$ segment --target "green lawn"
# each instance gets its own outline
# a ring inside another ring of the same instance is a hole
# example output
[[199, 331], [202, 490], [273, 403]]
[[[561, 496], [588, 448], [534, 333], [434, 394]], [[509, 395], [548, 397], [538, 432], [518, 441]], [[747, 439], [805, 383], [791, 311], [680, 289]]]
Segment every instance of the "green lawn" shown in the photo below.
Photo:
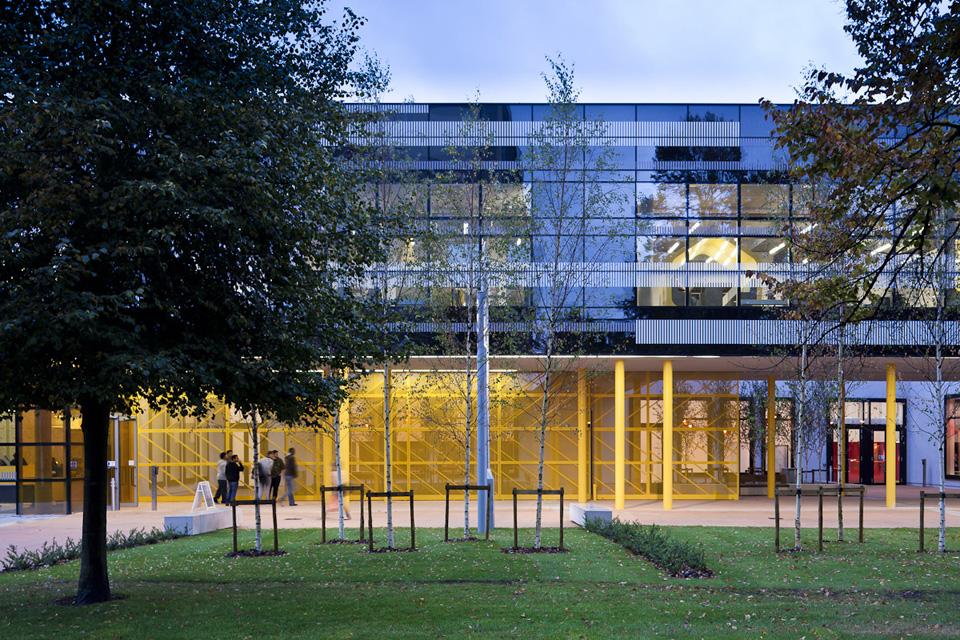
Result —
[[[371, 555], [357, 545], [316, 545], [317, 530], [283, 531], [281, 541], [287, 557], [225, 559], [231, 536], [225, 532], [113, 553], [110, 572], [115, 589], [127, 598], [83, 609], [53, 603], [72, 592], [78, 569], [76, 562], [39, 571], [0, 575], [0, 638], [184, 638], [205, 640], [251, 638], [449, 638], [506, 636], [527, 638], [702, 637], [832, 638], [837, 637], [960, 637], [960, 554], [917, 554], [915, 530], [868, 530], [866, 545], [830, 543], [824, 553], [773, 554], [772, 530], [688, 527], [670, 529], [678, 537], [703, 542], [715, 578], [704, 580], [672, 579], [607, 540], [579, 530], [567, 531], [568, 555], [507, 555], [499, 551], [513, 540], [509, 531], [499, 531], [491, 542], [443, 544], [441, 530], [418, 530], [418, 552]], [[816, 547], [815, 531], [806, 532], [811, 549]], [[957, 531], [951, 531], [951, 542], [957, 547]]]

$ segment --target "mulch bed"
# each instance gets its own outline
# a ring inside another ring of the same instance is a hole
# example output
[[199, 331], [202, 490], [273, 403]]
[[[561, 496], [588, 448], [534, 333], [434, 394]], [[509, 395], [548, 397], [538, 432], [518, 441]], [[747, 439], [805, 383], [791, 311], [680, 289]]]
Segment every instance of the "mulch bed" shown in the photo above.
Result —
[[478, 542], [482, 540], [481, 538], [471, 535], [470, 536], [457, 538], [451, 538], [445, 542], [453, 543], [474, 542]]
[[714, 573], [709, 570], [699, 570], [687, 568], [676, 574], [672, 574], [672, 577], [695, 579], [708, 578], [714, 577]]
[[268, 550], [257, 551], [253, 549], [247, 549], [245, 550], [241, 550], [237, 552], [229, 552], [225, 554], [225, 557], [231, 558], [242, 557], [264, 557], [283, 556], [287, 554], [287, 552], [283, 550], [276, 551]]
[[345, 539], [342, 540], [338, 539], [334, 539], [324, 542], [320, 542], [316, 544], [321, 545], [332, 545], [343, 544], [347, 545], [368, 544], [369, 540]]
[[547, 553], [551, 554], [560, 553], [568, 553], [570, 549], [557, 547], [540, 547], [539, 549], [532, 547], [520, 547], [516, 548], [510, 547], [500, 549], [502, 553], [511, 554], [524, 554]]
[[394, 548], [383, 547], [379, 547], [372, 550], [368, 550], [369, 553], [393, 553], [410, 552], [414, 552], [418, 549], [412, 549], [408, 547]]

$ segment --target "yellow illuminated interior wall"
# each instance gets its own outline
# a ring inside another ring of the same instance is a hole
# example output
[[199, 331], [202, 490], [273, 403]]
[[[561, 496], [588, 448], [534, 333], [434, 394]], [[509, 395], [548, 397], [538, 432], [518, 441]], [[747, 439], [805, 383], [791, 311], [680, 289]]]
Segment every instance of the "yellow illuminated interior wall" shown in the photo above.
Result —
[[[662, 424], [663, 414], [662, 381], [660, 373], [625, 372], [625, 441], [626, 445], [625, 466], [625, 499], [652, 499], [662, 496]], [[596, 375], [591, 378], [589, 390], [591, 411], [593, 462], [593, 495], [599, 499], [614, 499], [614, 382], [612, 373], [608, 375]]]
[[[230, 448], [239, 456], [245, 467], [238, 495], [243, 498], [252, 498], [252, 480], [250, 474], [253, 452], [249, 421], [221, 403], [209, 414], [201, 418], [172, 416], [165, 411], [155, 412], [144, 406], [137, 418], [138, 493], [141, 500], [150, 500], [150, 466], [158, 466], [157, 490], [159, 500], [192, 500], [198, 481], [208, 480], [216, 492], [216, 467], [220, 452]], [[260, 429], [260, 452], [276, 449], [285, 454], [291, 446], [295, 448], [299, 467], [298, 495], [307, 499], [318, 498], [322, 475], [322, 434], [308, 429], [294, 429], [267, 421]]]
[[[397, 372], [391, 374], [391, 440], [394, 490], [414, 489], [417, 499], [442, 499], [445, 483], [460, 484], [464, 479], [464, 434], [467, 420], [465, 372]], [[162, 500], [192, 499], [198, 480], [210, 480], [215, 489], [215, 468], [219, 452], [231, 447], [247, 467], [240, 494], [249, 497], [252, 448], [248, 421], [222, 404], [203, 419], [174, 417], [145, 409], [137, 418], [139, 490], [140, 500], [150, 500], [149, 469], [152, 464], [159, 467], [158, 493]], [[678, 378], [675, 399], [675, 492], [677, 498], [736, 498], [738, 494], [739, 418], [736, 380]], [[513, 488], [535, 488], [537, 480], [538, 436], [541, 407], [540, 377], [523, 373], [496, 373], [491, 376], [491, 462], [498, 497], [509, 498]], [[628, 372], [626, 376], [626, 498], [653, 499], [662, 496], [662, 383], [659, 373]], [[361, 381], [347, 405], [349, 412], [350, 480], [381, 492], [385, 487], [383, 374], [375, 372]], [[551, 489], [565, 488], [569, 496], [577, 493], [577, 373], [571, 371], [557, 374], [551, 385], [545, 447], [544, 487]], [[587, 373], [592, 478], [587, 494], [602, 499], [614, 498], [613, 372]], [[268, 423], [261, 430], [261, 450], [296, 448], [300, 469], [298, 497], [316, 499], [326, 471], [333, 485], [332, 460], [323, 461], [325, 433]], [[476, 393], [471, 389], [471, 482], [475, 482]]]

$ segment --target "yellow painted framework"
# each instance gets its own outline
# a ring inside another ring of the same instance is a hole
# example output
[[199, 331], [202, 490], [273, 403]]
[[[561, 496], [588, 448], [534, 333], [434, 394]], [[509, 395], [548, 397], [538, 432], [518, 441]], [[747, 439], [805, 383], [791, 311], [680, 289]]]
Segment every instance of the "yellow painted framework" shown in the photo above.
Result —
[[[624, 423], [625, 452], [624, 469], [625, 499], [658, 499], [662, 494], [662, 398], [660, 372], [624, 372]], [[615, 413], [616, 399], [614, 375], [606, 373], [592, 377], [589, 393], [591, 444], [592, 498], [615, 500]]]
[[583, 502], [590, 500], [589, 463], [589, 417], [588, 390], [586, 372], [581, 368], [577, 373], [577, 383], [578, 387], [577, 402], [578, 456], [578, 501]]
[[625, 494], [625, 386], [624, 363], [621, 359], [615, 362], [614, 379], [615, 448], [615, 509], [624, 509]]
[[885, 480], [886, 508], [892, 508], [896, 506], [896, 463], [897, 457], [896, 442], [896, 367], [892, 363], [886, 366], [886, 405], [885, 428]]
[[671, 360], [665, 360], [663, 364], [663, 448], [664, 464], [663, 477], [663, 510], [672, 510], [674, 492], [673, 484], [674, 476], [674, 425], [673, 421], [674, 409], [674, 403], [673, 364]]
[[766, 463], [767, 471], [767, 498], [772, 499], [775, 497], [776, 483], [776, 380], [770, 376], [767, 381], [767, 426], [766, 453], [767, 459]]
[[[620, 360], [611, 372], [572, 371], [558, 375], [552, 388], [546, 442], [545, 487], [566, 489], [581, 499], [614, 499], [619, 506], [627, 499], [656, 499], [666, 494], [665, 507], [675, 499], [737, 498], [737, 481], [723, 470], [722, 486], [704, 479], [732, 465], [732, 461], [710, 453], [708, 446], [722, 442], [725, 453], [739, 446], [734, 425], [713, 421], [703, 412], [710, 402], [727, 402], [731, 395], [698, 388], [686, 393], [687, 377], [675, 382], [670, 360], [664, 363], [663, 372], [626, 372]], [[445, 483], [463, 483], [464, 374], [409, 372], [394, 373], [391, 411], [394, 484], [397, 490], [415, 489], [418, 499], [443, 499]], [[228, 407], [220, 404], [203, 419], [181, 418], [145, 409], [137, 418], [140, 499], [149, 500], [149, 466], [160, 467], [160, 500], [190, 500], [199, 480], [214, 480], [218, 452], [229, 447], [239, 454], [249, 468], [252, 447], [248, 423]], [[531, 488], [536, 482], [540, 391], [534, 374], [499, 373], [491, 377], [491, 461], [498, 497], [510, 497], [512, 488]], [[383, 439], [383, 376], [371, 373], [345, 403], [341, 411], [343, 482], [363, 482], [373, 490], [382, 490], [385, 466]], [[332, 439], [328, 432], [285, 427], [267, 422], [261, 432], [261, 449], [297, 449], [301, 473], [298, 484], [298, 498], [318, 499], [318, 486], [335, 482]], [[674, 425], [675, 414], [688, 420]], [[250, 492], [242, 485], [241, 496]]]

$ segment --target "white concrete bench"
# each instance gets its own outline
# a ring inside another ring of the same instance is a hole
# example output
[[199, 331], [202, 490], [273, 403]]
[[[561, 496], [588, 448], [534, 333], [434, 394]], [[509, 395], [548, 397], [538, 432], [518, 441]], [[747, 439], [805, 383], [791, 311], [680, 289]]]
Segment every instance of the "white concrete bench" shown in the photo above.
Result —
[[612, 510], [604, 506], [590, 503], [571, 503], [569, 506], [569, 519], [576, 524], [584, 527], [587, 520], [597, 520], [603, 523], [610, 523], [612, 519]]
[[208, 510], [164, 516], [164, 527], [188, 535], [197, 535], [231, 527], [232, 523], [231, 509], [226, 508], [216, 508]]

